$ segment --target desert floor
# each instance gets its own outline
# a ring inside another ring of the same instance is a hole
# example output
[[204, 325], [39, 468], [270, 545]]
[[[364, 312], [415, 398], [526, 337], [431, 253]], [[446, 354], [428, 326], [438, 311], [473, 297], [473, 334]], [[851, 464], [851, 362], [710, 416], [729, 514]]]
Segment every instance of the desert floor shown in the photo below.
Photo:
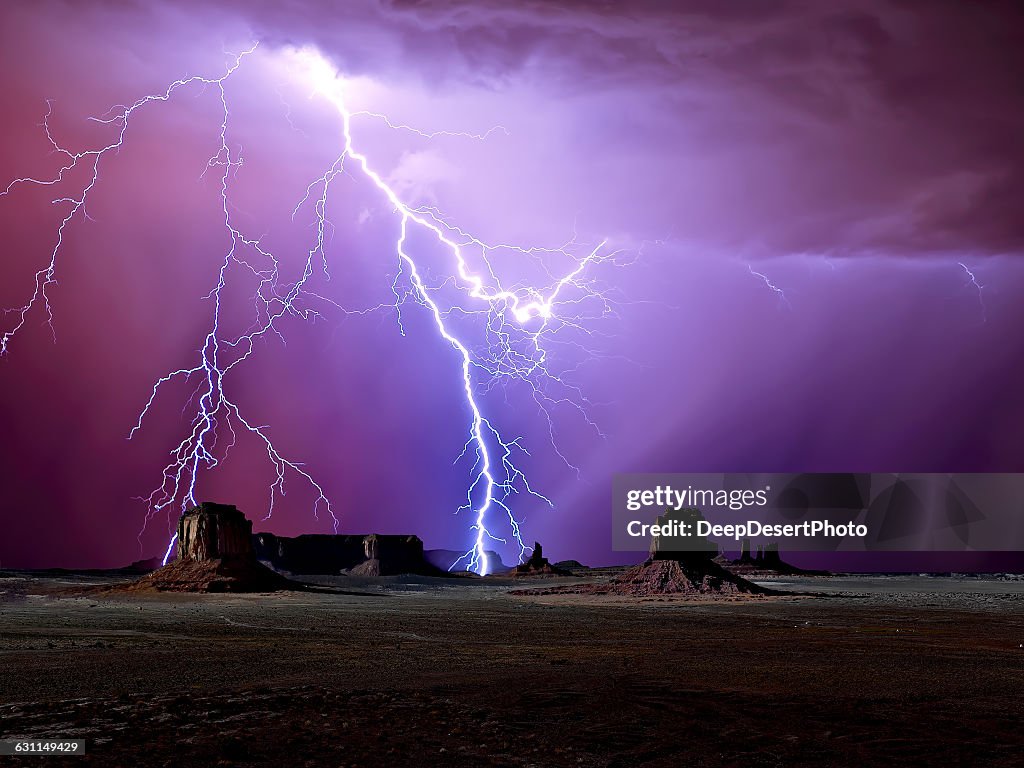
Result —
[[989, 577], [836, 577], [775, 580], [772, 587], [811, 596], [714, 602], [546, 599], [508, 595], [509, 582], [426, 579], [320, 579], [325, 591], [241, 596], [113, 595], [81, 591], [114, 577], [0, 573], [0, 738], [85, 738], [85, 756], [1, 758], [5, 765], [192, 766], [740, 766], [1022, 766], [1024, 756], [1024, 581]]

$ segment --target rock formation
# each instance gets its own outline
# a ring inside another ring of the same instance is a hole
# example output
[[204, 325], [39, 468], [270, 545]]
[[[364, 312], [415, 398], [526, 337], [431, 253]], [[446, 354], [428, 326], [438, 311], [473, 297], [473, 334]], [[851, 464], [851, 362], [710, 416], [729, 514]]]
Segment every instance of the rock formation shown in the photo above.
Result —
[[[755, 593], [766, 591], [728, 571], [715, 561], [718, 551], [716, 546], [706, 539], [690, 541], [661, 536], [652, 538], [648, 561], [629, 570], [608, 582], [609, 594], [645, 596], [666, 594], [722, 594]], [[669, 511], [656, 519], [661, 527], [672, 521], [683, 522], [695, 527], [696, 521], [702, 518], [700, 511], [695, 509]]]
[[252, 524], [236, 506], [206, 502], [183, 514], [179, 520], [177, 535], [177, 561], [205, 561], [217, 559], [244, 558], [254, 558], [251, 538], [252, 534]]
[[753, 564], [755, 559], [751, 556], [750, 539], [748, 538], [742, 538], [741, 551], [737, 564]]
[[234, 506], [204, 502], [200, 505], [184, 513], [179, 520], [177, 532], [177, 556], [174, 562], [151, 573], [132, 585], [132, 589], [147, 590], [193, 592], [260, 592], [299, 587], [258, 562], [252, 544], [252, 523]]
[[[716, 562], [717, 547], [708, 541], [685, 541], [656, 536], [651, 543], [648, 560], [603, 583], [564, 586], [543, 590], [523, 590], [520, 594], [553, 594], [564, 593], [637, 597], [649, 597], [673, 595], [715, 596], [728, 596], [740, 594], [764, 594], [768, 591], [728, 571]], [[692, 523], [701, 516], [697, 509], [667, 512], [656, 520], [662, 526], [671, 521]]]
[[510, 574], [514, 577], [537, 577], [572, 576], [570, 572], [554, 566], [550, 564], [547, 558], [543, 557], [542, 546], [536, 541], [530, 558], [524, 563], [513, 568]]
[[424, 558], [422, 541], [415, 535], [404, 536], [371, 534], [363, 537], [363, 561], [347, 571], [350, 576], [384, 576], [410, 573], [424, 575], [444, 575], [438, 569], [427, 563]]
[[570, 571], [586, 571], [590, 570], [589, 567], [574, 559], [569, 559], [567, 560], [559, 561], [554, 564], [554, 567]]
[[606, 585], [608, 594], [643, 596], [682, 594], [706, 595], [715, 594], [759, 593], [765, 591], [748, 581], [731, 573], [709, 559], [688, 557], [686, 552], [677, 557], [663, 557], [653, 558], [613, 579]]
[[724, 556], [716, 557], [716, 562], [735, 574], [743, 576], [806, 575], [814, 576], [829, 574], [825, 571], [807, 570], [790, 564], [782, 559], [777, 541], [760, 546], [756, 546], [752, 552], [750, 539], [742, 539], [739, 559], [731, 560]]
[[444, 571], [425, 560], [423, 542], [416, 535], [383, 535], [379, 534], [337, 535], [312, 534], [295, 537], [280, 537], [270, 533], [259, 533], [251, 538], [257, 558], [276, 569], [297, 574], [333, 575], [344, 573], [349, 575], [374, 576], [403, 574], [444, 575]]

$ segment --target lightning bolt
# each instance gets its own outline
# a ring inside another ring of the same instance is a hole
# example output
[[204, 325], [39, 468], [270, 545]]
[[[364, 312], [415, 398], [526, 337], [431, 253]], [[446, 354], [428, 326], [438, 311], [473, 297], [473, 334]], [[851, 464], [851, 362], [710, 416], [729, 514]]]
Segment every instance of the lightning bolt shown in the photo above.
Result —
[[983, 291], [984, 285], [979, 283], [973, 271], [967, 265], [962, 262], [958, 262], [958, 264], [968, 276], [969, 283], [976, 289], [978, 300], [981, 311], [983, 324], [987, 322], [987, 308], [984, 300]]
[[[485, 576], [490, 569], [485, 547], [492, 541], [509, 543], [496, 532], [492, 512], [499, 509], [523, 560], [526, 550], [511, 501], [523, 493], [552, 507], [551, 499], [535, 490], [515, 462], [528, 454], [521, 437], [506, 438], [484, 411], [481, 395], [512, 382], [525, 384], [545, 421], [556, 454], [572, 467], [555, 441], [554, 410], [568, 405], [596, 430], [586, 397], [568, 378], [574, 367], [557, 374], [549, 365], [549, 347], [556, 345], [586, 355], [586, 346], [565, 335], [575, 330], [590, 336], [589, 319], [616, 317], [614, 302], [586, 273], [601, 262], [615, 263], [622, 250], [608, 248], [606, 239], [579, 255], [576, 237], [554, 248], [488, 243], [451, 223], [438, 209], [406, 202], [359, 148], [352, 131], [355, 118], [371, 118], [391, 130], [411, 132], [423, 138], [456, 137], [483, 140], [506, 129], [499, 126], [481, 134], [452, 131], [423, 131], [372, 112], [349, 110], [337, 72], [316, 52], [301, 53], [317, 95], [327, 99], [339, 113], [341, 146], [336, 160], [309, 185], [292, 212], [293, 220], [305, 206], [313, 206], [315, 239], [304, 255], [301, 276], [290, 283], [283, 281], [280, 258], [241, 230], [233, 220], [229, 191], [244, 157], [229, 141], [228, 80], [258, 48], [254, 45], [232, 58], [220, 77], [181, 77], [166, 88], [91, 120], [116, 127], [114, 141], [94, 149], [74, 153], [60, 144], [50, 131], [51, 104], [42, 122], [46, 137], [64, 164], [51, 178], [15, 178], [0, 195], [6, 196], [22, 185], [56, 186], [84, 166], [90, 175], [77, 194], [52, 200], [70, 206], [60, 222], [48, 263], [35, 274], [34, 293], [14, 314], [14, 322], [0, 337], [0, 353], [7, 354], [8, 345], [40, 304], [53, 333], [53, 315], [47, 291], [55, 282], [67, 228], [77, 216], [87, 217], [87, 198], [99, 182], [101, 165], [122, 147], [135, 114], [155, 102], [166, 102], [188, 86], [214, 91], [220, 103], [219, 141], [202, 174], [217, 177], [227, 248], [220, 257], [216, 283], [205, 298], [212, 303], [210, 325], [193, 366], [170, 371], [155, 382], [128, 437], [135, 437], [166, 384], [178, 380], [197, 384], [184, 410], [193, 408], [190, 429], [170, 454], [160, 485], [143, 499], [147, 509], [139, 538], [157, 513], [184, 510], [196, 503], [196, 487], [201, 473], [218, 467], [243, 431], [261, 444], [274, 471], [265, 519], [271, 517], [289, 476], [302, 478], [314, 492], [313, 515], [318, 520], [321, 508], [330, 515], [335, 532], [340, 523], [322, 487], [300, 463], [279, 453], [265, 426], [247, 417], [229, 395], [226, 383], [237, 367], [253, 355], [256, 341], [273, 334], [283, 340], [277, 321], [288, 315], [312, 321], [322, 316], [315, 303], [324, 301], [348, 315], [394, 309], [404, 335], [402, 307], [409, 301], [424, 308], [458, 363], [460, 392], [470, 415], [466, 442], [455, 463], [468, 456], [472, 461], [465, 503], [455, 512], [471, 512], [473, 545], [457, 562]], [[331, 278], [325, 238], [331, 226], [326, 214], [332, 186], [352, 165], [386, 201], [398, 220], [394, 252], [398, 268], [391, 286], [395, 301], [352, 311], [317, 293], [310, 284], [316, 274]], [[226, 285], [235, 270], [257, 279], [254, 297], [255, 320], [243, 334], [229, 337], [222, 329]], [[549, 280], [544, 286], [502, 285], [491, 259], [507, 251], [539, 262]], [[414, 229], [430, 235], [450, 258], [451, 270], [434, 282], [410, 248], [409, 235]], [[474, 346], [452, 318], [463, 317], [480, 320], [484, 341]], [[440, 290], [456, 287], [465, 303], [442, 306]], [[568, 260], [572, 267], [555, 274], [546, 264], [553, 256]], [[570, 305], [577, 314], [564, 318], [555, 310]], [[172, 535], [164, 557], [165, 564], [176, 546]]]
[[748, 270], [752, 276], [759, 278], [767, 287], [779, 297], [780, 303], [785, 305], [788, 309], [793, 309], [783, 290], [777, 286], [764, 274], [756, 271], [748, 264]]
[[439, 137], [457, 137], [484, 140], [496, 133], [501, 133], [508, 136], [510, 132], [503, 126], [494, 126], [481, 134], [467, 132], [446, 130], [424, 131], [413, 126], [400, 123], [395, 123], [386, 115], [379, 113], [363, 110], [353, 112], [346, 112], [350, 121], [354, 117], [369, 117], [379, 120], [393, 130], [407, 131], [422, 138], [431, 139]]

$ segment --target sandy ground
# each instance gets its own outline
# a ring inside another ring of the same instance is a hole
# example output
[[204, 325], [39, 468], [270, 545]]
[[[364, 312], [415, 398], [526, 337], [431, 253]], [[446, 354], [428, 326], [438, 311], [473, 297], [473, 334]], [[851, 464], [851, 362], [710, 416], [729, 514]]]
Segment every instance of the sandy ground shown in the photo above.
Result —
[[106, 581], [99, 577], [45, 578], [0, 573], [0, 737], [85, 738], [87, 756], [3, 758], [11, 765], [175, 766], [622, 766], [873, 766], [877, 765], [1024, 766], [1024, 581], [991, 579], [906, 577], [779, 579], [769, 586], [814, 596], [710, 602], [552, 599], [508, 596], [509, 583], [327, 579], [337, 592], [242, 596], [70, 596], [63, 591]]

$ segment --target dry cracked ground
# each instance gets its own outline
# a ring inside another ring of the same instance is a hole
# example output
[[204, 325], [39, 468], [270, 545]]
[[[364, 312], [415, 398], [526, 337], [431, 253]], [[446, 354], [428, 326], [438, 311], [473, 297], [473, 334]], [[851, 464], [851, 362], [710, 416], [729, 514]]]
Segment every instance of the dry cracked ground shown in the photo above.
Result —
[[0, 738], [84, 738], [86, 756], [0, 758], [5, 765], [144, 766], [522, 766], [815, 766], [925, 765], [1006, 767], [1024, 765], [1024, 582], [1012, 579], [893, 577], [790, 580], [777, 586], [806, 596], [722, 602], [580, 600], [510, 596], [507, 585], [429, 580], [337, 580], [323, 591], [249, 596], [131, 596], [81, 592], [101, 577], [0, 573]]

